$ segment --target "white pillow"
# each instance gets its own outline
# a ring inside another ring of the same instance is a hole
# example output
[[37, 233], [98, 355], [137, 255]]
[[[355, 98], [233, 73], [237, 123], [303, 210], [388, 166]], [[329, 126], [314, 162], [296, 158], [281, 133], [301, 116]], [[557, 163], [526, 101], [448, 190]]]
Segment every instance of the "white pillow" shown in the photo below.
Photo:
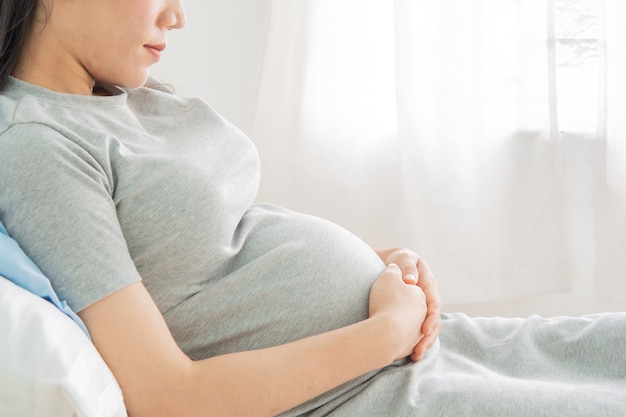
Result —
[[28, 416], [33, 417], [127, 417], [119, 385], [90, 340], [77, 324], [47, 301], [31, 293], [0, 276], [0, 417]]

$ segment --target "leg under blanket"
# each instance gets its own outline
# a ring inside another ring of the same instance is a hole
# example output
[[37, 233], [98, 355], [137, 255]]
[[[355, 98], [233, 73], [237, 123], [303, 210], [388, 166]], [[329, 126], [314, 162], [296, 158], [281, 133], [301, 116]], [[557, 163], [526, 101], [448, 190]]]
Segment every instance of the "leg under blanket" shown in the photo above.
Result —
[[304, 414], [311, 416], [337, 416], [478, 417], [609, 417], [626, 416], [626, 313], [604, 313], [576, 318], [567, 317], [543, 318], [535, 316], [525, 319], [495, 318], [472, 318], [462, 314], [444, 314], [443, 319], [443, 330], [439, 341], [421, 362], [415, 364], [404, 361], [399, 361], [343, 392], [331, 401]]

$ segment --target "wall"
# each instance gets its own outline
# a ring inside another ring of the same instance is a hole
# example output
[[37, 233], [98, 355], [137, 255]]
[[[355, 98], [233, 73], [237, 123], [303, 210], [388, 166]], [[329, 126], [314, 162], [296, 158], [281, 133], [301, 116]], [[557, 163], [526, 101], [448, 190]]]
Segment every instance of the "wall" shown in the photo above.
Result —
[[264, 43], [265, 28], [270, 0], [189, 0], [184, 3], [187, 14], [188, 22], [185, 28], [170, 32], [168, 46], [162, 61], [153, 68], [152, 75], [161, 81], [173, 85], [180, 96], [200, 96], [229, 120], [243, 130], [249, 132], [259, 71]]

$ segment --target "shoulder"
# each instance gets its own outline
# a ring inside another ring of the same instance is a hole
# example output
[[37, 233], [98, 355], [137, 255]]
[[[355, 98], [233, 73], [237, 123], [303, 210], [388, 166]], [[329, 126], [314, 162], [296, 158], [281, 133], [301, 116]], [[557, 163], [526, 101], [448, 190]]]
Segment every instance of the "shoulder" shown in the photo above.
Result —
[[16, 80], [10, 80], [8, 87], [0, 95], [0, 162], [4, 162], [13, 167], [20, 169], [19, 164], [26, 163], [32, 167], [39, 165], [63, 165], [70, 161], [76, 165], [88, 165], [99, 171], [108, 170], [108, 156], [107, 141], [102, 138], [111, 130], [101, 124], [107, 120], [119, 125], [121, 117], [114, 112], [125, 102], [126, 95], [108, 100], [100, 100], [96, 98], [57, 93]]
[[45, 164], [47, 160], [58, 157], [63, 148], [67, 147], [67, 141], [62, 134], [55, 129], [47, 125], [33, 122], [26, 123], [15, 123], [5, 127], [3, 131], [0, 131], [0, 163], [6, 168], [13, 166], [37, 164]]
[[3, 114], [0, 124], [0, 161], [8, 159], [16, 160], [26, 156], [45, 159], [49, 155], [72, 146], [62, 122], [31, 97], [24, 97], [13, 102], [13, 106], [8, 106], [5, 99], [4, 105], [0, 105], [0, 110]]
[[61, 132], [48, 124], [37, 122], [24, 122], [20, 123], [15, 123], [5, 127], [4, 131], [0, 131], [0, 161], [6, 163], [19, 161], [23, 162], [24, 156], [41, 163], [52, 157], [56, 158], [60, 155], [68, 151], [72, 154], [76, 154], [80, 149]]
[[58, 163], [64, 155], [76, 154], [76, 150], [69, 152], [72, 145], [60, 128], [62, 124], [50, 109], [46, 109], [46, 103], [31, 95], [18, 81], [10, 82], [7, 87], [0, 95], [0, 178], [2, 182], [27, 170], [32, 172], [43, 171], [52, 164]]
[[68, 187], [83, 188], [91, 184], [97, 184], [104, 189], [107, 194], [112, 194], [113, 182], [111, 175], [103, 164], [93, 156], [90, 152], [49, 125], [33, 122], [13, 124], [0, 134], [0, 185], [3, 189], [0, 193], [0, 202], [4, 203], [8, 193], [22, 195], [25, 190], [39, 190], [43, 187], [60, 192]]
[[[38, 129], [46, 130], [45, 126], [53, 126], [57, 123], [54, 108], [51, 108], [46, 101], [35, 95], [41, 90], [27, 84], [18, 80], [10, 79], [7, 86], [0, 94], [0, 135], [18, 125], [18, 130], [23, 128], [19, 125], [26, 125], [33, 124], [33, 126], [39, 125]], [[27, 127], [28, 130], [33, 127]]]

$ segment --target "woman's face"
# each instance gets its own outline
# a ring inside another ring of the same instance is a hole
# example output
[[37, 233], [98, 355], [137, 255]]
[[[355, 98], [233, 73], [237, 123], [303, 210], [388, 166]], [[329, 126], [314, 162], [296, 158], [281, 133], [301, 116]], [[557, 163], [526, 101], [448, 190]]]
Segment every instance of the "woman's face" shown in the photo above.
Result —
[[[48, 38], [49, 50], [56, 55], [56, 62], [61, 64], [55, 71], [68, 71], [70, 75], [82, 80], [95, 80], [110, 84], [133, 88], [143, 85], [147, 79], [150, 67], [158, 61], [166, 45], [168, 30], [183, 27], [185, 23], [185, 15], [181, 0], [51, 0], [43, 33], [47, 31], [52, 35], [52, 44]], [[67, 74], [57, 74], [64, 78]]]

